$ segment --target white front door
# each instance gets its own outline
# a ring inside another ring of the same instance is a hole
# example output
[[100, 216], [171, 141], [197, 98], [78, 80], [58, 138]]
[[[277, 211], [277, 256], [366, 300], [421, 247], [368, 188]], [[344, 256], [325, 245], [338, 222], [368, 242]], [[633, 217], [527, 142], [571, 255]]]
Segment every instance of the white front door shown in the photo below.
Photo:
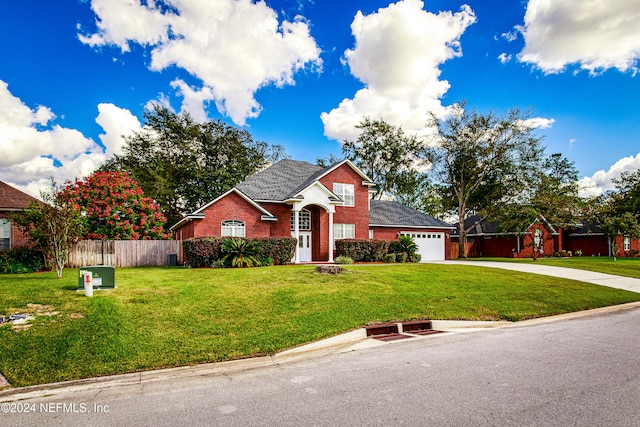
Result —
[[300, 231], [299, 234], [299, 240], [298, 244], [299, 250], [299, 262], [311, 262], [312, 260], [311, 232], [304, 232]]

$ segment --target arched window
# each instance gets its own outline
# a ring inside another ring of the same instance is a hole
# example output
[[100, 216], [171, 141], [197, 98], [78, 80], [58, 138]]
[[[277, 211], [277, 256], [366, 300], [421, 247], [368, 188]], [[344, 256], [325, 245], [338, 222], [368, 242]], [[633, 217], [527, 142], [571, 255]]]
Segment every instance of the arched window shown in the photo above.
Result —
[[245, 224], [243, 221], [235, 220], [227, 220], [222, 222], [222, 228], [221, 232], [222, 236], [237, 237], [245, 237], [246, 231]]
[[[299, 231], [311, 231], [311, 212], [306, 209], [302, 209], [299, 213]], [[295, 213], [292, 210], [291, 215], [291, 230], [294, 230]]]

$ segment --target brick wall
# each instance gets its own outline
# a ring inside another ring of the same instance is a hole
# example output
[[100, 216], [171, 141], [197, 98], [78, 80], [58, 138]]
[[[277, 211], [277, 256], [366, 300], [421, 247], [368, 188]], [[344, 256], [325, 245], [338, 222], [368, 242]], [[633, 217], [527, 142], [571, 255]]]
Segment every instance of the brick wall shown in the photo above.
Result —
[[363, 178], [345, 163], [319, 180], [320, 182], [333, 192], [333, 183], [354, 184], [354, 207], [342, 206], [337, 206], [334, 216], [334, 224], [355, 224], [355, 238], [367, 239], [369, 231], [369, 195], [367, 186], [362, 185]]
[[231, 220], [239, 220], [245, 223], [247, 237], [270, 237], [270, 222], [261, 220], [262, 212], [237, 194], [233, 192], [208, 207], [204, 210], [205, 218], [192, 221], [193, 227], [193, 236], [197, 237], [206, 236], [221, 236], [221, 225], [222, 221]]

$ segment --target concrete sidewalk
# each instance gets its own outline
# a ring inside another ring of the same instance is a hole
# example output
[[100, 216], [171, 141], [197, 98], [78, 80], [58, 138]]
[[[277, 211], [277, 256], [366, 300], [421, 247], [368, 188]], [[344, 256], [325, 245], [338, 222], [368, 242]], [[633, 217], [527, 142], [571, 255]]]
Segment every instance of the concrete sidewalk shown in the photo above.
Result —
[[570, 268], [550, 266], [539, 264], [485, 261], [450, 260], [433, 263], [448, 264], [457, 264], [510, 270], [576, 280], [593, 284], [640, 293], [640, 279], [626, 277]]

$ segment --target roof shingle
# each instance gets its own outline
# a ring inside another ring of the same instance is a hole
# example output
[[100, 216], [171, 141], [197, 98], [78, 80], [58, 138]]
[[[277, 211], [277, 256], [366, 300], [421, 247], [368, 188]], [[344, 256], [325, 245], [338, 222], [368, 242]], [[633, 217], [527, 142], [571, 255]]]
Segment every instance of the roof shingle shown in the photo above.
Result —
[[370, 224], [373, 225], [421, 227], [431, 227], [452, 229], [454, 227], [431, 216], [415, 210], [394, 201], [374, 200], [370, 200]]
[[283, 201], [296, 196], [298, 192], [314, 181], [316, 177], [322, 175], [325, 169], [307, 162], [286, 159], [279, 162], [266, 169], [259, 172], [249, 177], [244, 181], [235, 187], [254, 200], [259, 201]]
[[31, 196], [1, 181], [0, 182], [0, 211], [16, 211], [24, 209], [32, 201], [39, 201]]

